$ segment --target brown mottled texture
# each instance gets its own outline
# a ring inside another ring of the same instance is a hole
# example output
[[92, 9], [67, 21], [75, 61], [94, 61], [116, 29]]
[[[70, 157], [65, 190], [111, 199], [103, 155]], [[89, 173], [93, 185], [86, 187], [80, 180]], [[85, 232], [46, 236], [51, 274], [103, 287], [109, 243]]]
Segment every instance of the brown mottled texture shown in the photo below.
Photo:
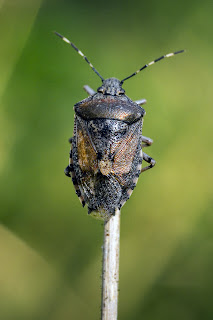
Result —
[[125, 95], [118, 79], [112, 78], [104, 81], [102, 87], [98, 88], [97, 93], [93, 94], [88, 98], [76, 104], [75, 109], [76, 114], [75, 118], [74, 133], [72, 141], [73, 152], [72, 156], [73, 168], [76, 183], [80, 191], [81, 197], [88, 206], [88, 212], [102, 219], [107, 220], [115, 213], [116, 209], [120, 209], [129, 198], [137, 182], [138, 174], [141, 170], [142, 156], [142, 127], [145, 110]]

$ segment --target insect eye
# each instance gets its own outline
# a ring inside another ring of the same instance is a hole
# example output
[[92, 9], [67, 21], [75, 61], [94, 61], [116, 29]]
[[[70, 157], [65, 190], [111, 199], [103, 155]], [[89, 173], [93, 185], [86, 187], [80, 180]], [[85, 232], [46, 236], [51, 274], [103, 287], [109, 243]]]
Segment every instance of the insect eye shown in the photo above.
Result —
[[120, 95], [121, 95], [125, 94], [125, 90], [124, 89], [120, 89], [118, 93]]
[[104, 87], [100, 87], [97, 89], [97, 93], [98, 92], [104, 93], [106, 91], [102, 88]]

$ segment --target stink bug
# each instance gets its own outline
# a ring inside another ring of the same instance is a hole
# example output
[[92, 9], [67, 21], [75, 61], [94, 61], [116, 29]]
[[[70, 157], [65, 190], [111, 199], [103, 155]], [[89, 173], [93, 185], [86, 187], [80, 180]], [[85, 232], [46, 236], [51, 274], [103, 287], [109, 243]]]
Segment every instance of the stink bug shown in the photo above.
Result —
[[[142, 128], [145, 111], [141, 106], [147, 102], [143, 99], [134, 102], [129, 97], [125, 95], [125, 90], [121, 87], [125, 81], [149, 66], [165, 58], [170, 57], [183, 52], [183, 50], [165, 55], [147, 64], [129, 76], [120, 81], [115, 78], [104, 79], [94, 67], [83, 53], [71, 42], [60, 34], [56, 32], [54, 33], [75, 49], [102, 80], [102, 86], [98, 88], [96, 92], [88, 86], [84, 86], [85, 90], [90, 96], [74, 105], [75, 116], [74, 129], [73, 137], [69, 140], [71, 144], [69, 164], [65, 170], [65, 174], [72, 179], [77, 195], [84, 207], [86, 203], [88, 207], [88, 212], [101, 219], [108, 220], [114, 214], [116, 209], [120, 209], [129, 198], [137, 183], [139, 175], [143, 172], [151, 168], [155, 165], [155, 160], [142, 151], [142, 148], [150, 146], [153, 142], [153, 140], [142, 135]], [[145, 160], [149, 165], [142, 168], [142, 160]]]

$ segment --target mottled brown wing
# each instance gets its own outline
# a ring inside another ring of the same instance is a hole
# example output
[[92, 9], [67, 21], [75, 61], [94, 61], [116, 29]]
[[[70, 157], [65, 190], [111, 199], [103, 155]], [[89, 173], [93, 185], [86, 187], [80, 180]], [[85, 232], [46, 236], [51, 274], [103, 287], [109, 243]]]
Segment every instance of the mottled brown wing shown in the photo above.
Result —
[[91, 172], [96, 173], [98, 169], [97, 154], [95, 150], [95, 148], [88, 132], [87, 128], [82, 120], [78, 117], [76, 117], [76, 122], [77, 142], [78, 162], [79, 165], [81, 170], [88, 173]]
[[124, 184], [125, 182], [122, 178], [122, 176], [130, 172], [133, 160], [136, 154], [137, 149], [140, 137], [141, 137], [141, 121], [139, 121], [134, 124], [131, 125], [126, 135], [117, 147], [117, 150], [115, 149], [116, 147], [114, 146], [111, 147], [116, 150], [114, 150], [115, 154], [113, 164], [112, 171], [117, 177], [120, 182], [120, 183]]

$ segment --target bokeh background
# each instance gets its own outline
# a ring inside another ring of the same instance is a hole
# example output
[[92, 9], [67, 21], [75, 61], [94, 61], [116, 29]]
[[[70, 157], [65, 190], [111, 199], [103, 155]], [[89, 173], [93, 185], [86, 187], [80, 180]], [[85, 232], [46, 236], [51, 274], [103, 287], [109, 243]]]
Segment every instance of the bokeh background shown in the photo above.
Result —
[[101, 81], [76, 52], [52, 33], [55, 29], [70, 39], [85, 53], [104, 78], [113, 76], [122, 79], [152, 60], [172, 51], [186, 49], [186, 53], [164, 60], [142, 72], [125, 83], [126, 93], [133, 99], [147, 98], [147, 103], [143, 134], [154, 139], [154, 145], [146, 151], [157, 161], [156, 167], [142, 175], [131, 198], [122, 209], [121, 232], [119, 319], [144, 319], [205, 320], [213, 318], [213, 280], [212, 153], [212, 134], [213, 114], [212, 101], [213, 69], [213, 4], [209, 1], [118, 1], [0, 0], [0, 176], [1, 195], [0, 211], [0, 320], [36, 320], [99, 319], [101, 296], [101, 267], [103, 223], [87, 216], [87, 210], [82, 208], [71, 183], [62, 172], [68, 163], [69, 149], [68, 138], [72, 137], [73, 123], [73, 105], [87, 96], [82, 88], [86, 83], [96, 90]]

